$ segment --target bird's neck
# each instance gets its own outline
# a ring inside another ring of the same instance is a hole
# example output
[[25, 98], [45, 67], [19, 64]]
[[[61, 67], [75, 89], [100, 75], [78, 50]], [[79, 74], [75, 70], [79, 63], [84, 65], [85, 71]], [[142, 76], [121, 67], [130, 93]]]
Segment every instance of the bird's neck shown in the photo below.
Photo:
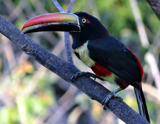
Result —
[[108, 36], [109, 36], [109, 32], [107, 31], [102, 35], [94, 37], [93, 35], [93, 39], [91, 36], [91, 38], [87, 38], [87, 37], [83, 35], [79, 35], [79, 33], [70, 33], [73, 39], [73, 41], [72, 48], [75, 49], [81, 46], [88, 41], [93, 40], [102, 39]]
[[75, 35], [72, 35], [73, 42], [72, 47], [74, 49], [78, 48], [84, 44], [86, 41], [87, 43], [87, 39], [86, 38], [81, 36], [77, 34], [73, 34]]

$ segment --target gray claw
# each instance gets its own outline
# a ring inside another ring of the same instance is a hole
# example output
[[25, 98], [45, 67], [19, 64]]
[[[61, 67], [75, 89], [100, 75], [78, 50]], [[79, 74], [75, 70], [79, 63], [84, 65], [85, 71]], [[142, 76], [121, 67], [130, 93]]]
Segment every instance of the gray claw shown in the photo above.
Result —
[[112, 92], [104, 98], [103, 102], [102, 100], [103, 109], [106, 110], [107, 108], [108, 101], [113, 97], [117, 97], [122, 99], [119, 95], [115, 94], [123, 89], [119, 88], [118, 89]]
[[92, 73], [88, 72], [77, 72], [76, 74], [71, 77], [71, 82], [72, 82], [77, 79], [77, 78], [82, 76], [93, 77], [95, 81], [96, 78], [98, 78], [98, 76]]

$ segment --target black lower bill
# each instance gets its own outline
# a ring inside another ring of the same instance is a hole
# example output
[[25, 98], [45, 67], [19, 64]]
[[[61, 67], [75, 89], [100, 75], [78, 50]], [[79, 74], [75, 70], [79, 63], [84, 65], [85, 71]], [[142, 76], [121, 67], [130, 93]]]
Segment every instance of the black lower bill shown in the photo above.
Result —
[[44, 31], [63, 31], [72, 32], [76, 32], [80, 31], [80, 27], [76, 26], [76, 25], [62, 24], [56, 24], [58, 25], [54, 24], [56, 25], [48, 25], [36, 27], [32, 29], [30, 29], [26, 31], [23, 32], [24, 34], [27, 33], [39, 32]]

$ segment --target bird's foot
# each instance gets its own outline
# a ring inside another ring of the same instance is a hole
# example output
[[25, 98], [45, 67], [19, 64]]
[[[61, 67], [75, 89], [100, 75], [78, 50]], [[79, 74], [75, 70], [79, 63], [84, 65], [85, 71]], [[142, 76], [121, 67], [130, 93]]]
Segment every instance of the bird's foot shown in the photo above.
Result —
[[85, 76], [94, 78], [95, 81], [96, 78], [100, 78], [98, 76], [92, 73], [88, 72], [80, 72], [76, 73], [76, 74], [72, 76], [71, 80], [72, 82], [78, 78], [78, 77]]
[[122, 90], [123, 89], [119, 88], [118, 89], [112, 92], [108, 95], [106, 96], [102, 102], [103, 108], [105, 111], [107, 109], [107, 105], [109, 101], [112, 97], [117, 97], [121, 99], [122, 99], [122, 97], [116, 94], [118, 92]]

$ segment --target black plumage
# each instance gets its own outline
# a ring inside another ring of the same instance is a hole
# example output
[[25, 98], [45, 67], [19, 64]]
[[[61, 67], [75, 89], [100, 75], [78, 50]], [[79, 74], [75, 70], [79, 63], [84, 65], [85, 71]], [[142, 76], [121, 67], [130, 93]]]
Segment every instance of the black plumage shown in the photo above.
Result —
[[117, 75], [117, 76], [133, 86], [137, 87], [135, 88], [140, 88], [139, 82], [141, 81], [141, 76], [139, 66], [135, 57], [129, 49], [120, 41], [116, 38], [111, 35], [108, 35], [103, 38], [89, 41], [88, 44], [89, 55], [91, 59], [92, 59], [110, 71]]

